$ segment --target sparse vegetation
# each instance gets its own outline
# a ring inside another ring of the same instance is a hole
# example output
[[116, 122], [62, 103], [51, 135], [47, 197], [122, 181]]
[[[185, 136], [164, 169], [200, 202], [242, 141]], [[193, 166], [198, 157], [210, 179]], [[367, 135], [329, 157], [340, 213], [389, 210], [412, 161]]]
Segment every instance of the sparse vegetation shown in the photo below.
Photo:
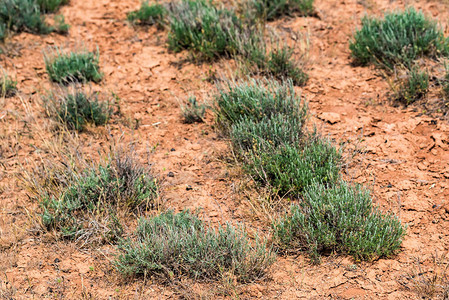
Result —
[[245, 12], [246, 18], [252, 18], [255, 16], [264, 20], [271, 21], [278, 18], [282, 16], [295, 14], [304, 15], [302, 16], [311, 15], [314, 11], [313, 4], [314, 0], [246, 0], [243, 5]]
[[387, 13], [383, 19], [379, 19], [371, 17], [364, 17], [362, 20], [362, 28], [356, 31], [349, 47], [356, 62], [363, 64], [372, 63], [391, 70], [397, 65], [404, 66], [408, 68], [412, 67], [414, 60], [423, 56], [430, 57], [445, 56], [449, 54], [449, 41], [444, 37], [443, 32], [435, 22], [413, 8], [410, 8], [402, 12]]
[[63, 238], [88, 242], [104, 242], [116, 240], [121, 234], [123, 230], [120, 218], [130, 212], [137, 212], [152, 208], [156, 205], [158, 194], [157, 184], [155, 179], [150, 173], [148, 169], [142, 166], [132, 152], [119, 151], [111, 153], [105, 164], [94, 164], [76, 157], [65, 157], [64, 163], [57, 163], [47, 162], [41, 169], [37, 169], [26, 178], [33, 198], [37, 200], [40, 206], [42, 227], [50, 231], [55, 231]]
[[353, 186], [341, 181], [341, 183], [327, 187], [319, 183], [309, 185], [304, 194], [304, 198], [299, 205], [293, 205], [288, 215], [280, 219], [274, 226], [275, 242], [282, 251], [292, 251], [307, 250], [314, 261], [319, 261], [320, 254], [334, 252], [352, 255], [357, 260], [371, 260], [394, 254], [400, 247], [405, 231], [397, 217], [387, 214], [383, 214], [377, 209], [373, 207], [369, 192], [358, 185]]
[[62, 84], [66, 84], [74, 82], [85, 82], [89, 81], [100, 82], [103, 76], [99, 69], [99, 54], [98, 50], [95, 52], [91, 52], [84, 50], [76, 52], [64, 53], [60, 48], [55, 48], [49, 53], [44, 53], [44, 59], [47, 72], [51, 81]]
[[181, 107], [181, 110], [184, 120], [185, 123], [190, 124], [197, 122], [203, 122], [203, 119], [205, 114], [206, 106], [203, 104], [198, 104], [196, 97], [189, 97], [187, 105]]
[[112, 110], [109, 102], [100, 102], [98, 98], [98, 94], [88, 94], [76, 88], [74, 90], [62, 92], [58, 95], [53, 93], [43, 99], [43, 103], [45, 107], [48, 116], [54, 119], [55, 121], [71, 130], [83, 131], [88, 123], [97, 126], [103, 125], [107, 123], [112, 113]]
[[169, 48], [176, 52], [184, 49], [193, 50], [197, 53], [201, 54], [203, 58], [210, 59], [226, 55], [233, 55], [237, 53], [235, 38], [242, 28], [242, 24], [240, 20], [233, 11], [223, 8], [219, 8], [215, 6], [210, 2], [205, 0], [194, 1], [190, 0], [184, 0], [171, 7], [169, 20], [170, 28], [168, 39]]
[[210, 280], [218, 279], [226, 273], [230, 273], [239, 282], [249, 282], [263, 277], [267, 268], [273, 261], [273, 253], [257, 237], [253, 244], [249, 242], [246, 234], [242, 228], [236, 228], [228, 224], [223, 227], [219, 227], [217, 231], [208, 228], [194, 215], [186, 211], [176, 214], [171, 211], [167, 211], [157, 216], [140, 220], [134, 239], [127, 239], [122, 241], [119, 247], [120, 253], [115, 262], [117, 269], [125, 276], [155, 276], [170, 280], [186, 275], [195, 279]]
[[143, 1], [139, 10], [133, 11], [127, 14], [128, 21], [134, 24], [145, 25], [153, 25], [157, 24], [161, 27], [164, 23], [167, 12], [165, 7], [159, 3], [149, 4], [148, 1]]
[[0, 75], [0, 97], [9, 97], [14, 96], [17, 90], [16, 86], [17, 82], [11, 79], [9, 75], [4, 71], [2, 71]]
[[407, 105], [408, 105], [420, 99], [426, 95], [428, 91], [429, 85], [429, 77], [426, 71], [421, 71], [418, 67], [413, 67], [411, 70], [407, 71], [405, 78], [401, 79], [399, 84], [397, 93], [396, 98], [400, 101]]

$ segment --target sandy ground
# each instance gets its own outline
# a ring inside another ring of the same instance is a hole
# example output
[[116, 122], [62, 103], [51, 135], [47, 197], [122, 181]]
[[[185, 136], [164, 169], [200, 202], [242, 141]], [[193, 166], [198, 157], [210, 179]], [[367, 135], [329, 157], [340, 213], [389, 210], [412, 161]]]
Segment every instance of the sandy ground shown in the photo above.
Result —
[[[210, 99], [215, 87], [208, 80], [210, 69], [219, 72], [227, 66], [226, 62], [196, 65], [186, 60], [188, 53], [172, 54], [165, 47], [166, 32], [150, 28], [132, 28], [125, 21], [127, 12], [139, 7], [139, 1], [98, 0], [94, 1], [73, 1], [61, 10], [71, 27], [69, 35], [37, 36], [25, 33], [14, 36], [8, 43], [9, 55], [0, 55], [1, 65], [17, 77], [19, 94], [12, 98], [0, 100], [0, 295], [6, 299], [45, 298], [137, 299], [194, 298], [224, 298], [218, 285], [184, 281], [164, 286], [150, 280], [122, 280], [109, 263], [115, 248], [106, 246], [95, 249], [81, 249], [75, 244], [54, 241], [50, 235], [36, 233], [33, 212], [37, 205], [30, 200], [18, 176], [43, 158], [49, 157], [58, 139], [40, 105], [40, 95], [50, 88], [41, 52], [51, 45], [80, 46], [80, 40], [90, 49], [99, 48], [104, 80], [92, 89], [109, 93], [113, 91], [120, 97], [123, 117], [114, 119], [107, 128], [93, 128], [77, 137], [73, 143], [81, 152], [94, 155], [112, 143], [125, 144], [132, 141], [137, 152], [143, 156], [150, 152], [154, 171], [162, 180], [163, 199], [166, 206], [177, 210], [201, 208], [203, 218], [213, 224], [242, 222], [262, 232], [267, 231], [260, 217], [251, 210], [248, 198], [241, 190], [245, 183], [235, 166], [229, 163], [229, 145], [215, 130], [212, 113], [208, 113], [205, 124], [182, 124], [179, 106], [192, 94], [201, 99]], [[337, 142], [347, 142], [349, 149], [360, 149], [344, 170], [346, 178], [371, 187], [375, 203], [384, 209], [394, 211], [408, 227], [400, 253], [391, 259], [383, 259], [370, 263], [356, 263], [350, 258], [339, 256], [325, 257], [321, 265], [310, 265], [306, 256], [278, 258], [264, 281], [238, 287], [227, 296], [243, 299], [294, 299], [298, 298], [315, 299], [331, 298], [340, 299], [415, 299], [418, 295], [409, 289], [411, 282], [406, 279], [416, 257], [426, 261], [433, 253], [443, 254], [448, 250], [449, 206], [446, 200], [449, 194], [449, 123], [437, 115], [422, 114], [422, 106], [417, 105], [406, 108], [395, 105], [388, 98], [388, 83], [375, 68], [352, 66], [347, 42], [365, 13], [381, 15], [383, 11], [413, 5], [437, 19], [445, 26], [449, 16], [449, 7], [437, 1], [397, 1], [315, 0], [319, 18], [286, 18], [271, 24], [284, 30], [300, 32], [310, 38], [309, 83], [300, 91], [309, 102], [313, 123]], [[175, 177], [167, 177], [168, 172], [173, 172]]]

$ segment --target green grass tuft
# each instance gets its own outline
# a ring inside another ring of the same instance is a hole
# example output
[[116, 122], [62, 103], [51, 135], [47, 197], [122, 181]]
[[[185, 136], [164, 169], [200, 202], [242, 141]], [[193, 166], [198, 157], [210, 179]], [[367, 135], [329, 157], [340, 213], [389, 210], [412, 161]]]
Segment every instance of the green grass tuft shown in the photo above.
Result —
[[314, 0], [247, 0], [244, 5], [245, 14], [246, 18], [253, 19], [254, 17], [265, 20], [270, 21], [274, 20], [280, 17], [287, 15], [299, 14], [305, 16], [313, 14], [314, 10], [313, 6]]
[[402, 102], [407, 105], [408, 105], [420, 99], [426, 95], [428, 91], [429, 85], [429, 77], [426, 71], [420, 71], [418, 67], [414, 67], [408, 71], [406, 77], [400, 81], [396, 97], [397, 100]]
[[198, 104], [196, 97], [191, 97], [188, 99], [188, 103], [186, 106], [182, 106], [181, 109], [182, 114], [184, 121], [184, 123], [189, 124], [191, 124], [197, 122], [203, 122], [203, 119], [205, 114], [206, 106], [203, 104]]
[[36, 2], [39, 7], [41, 12], [46, 13], [53, 13], [57, 11], [60, 7], [69, 3], [69, 0], [36, 0]]
[[171, 7], [169, 20], [170, 28], [168, 39], [169, 48], [176, 52], [186, 49], [191, 50], [202, 55], [206, 59], [212, 59], [226, 55], [232, 55], [237, 52], [235, 40], [235, 37], [242, 28], [242, 23], [234, 12], [223, 8], [218, 8], [208, 1], [204, 0], [192, 1], [194, 0], [183, 0]]
[[88, 123], [97, 126], [106, 124], [110, 118], [112, 111], [109, 102], [100, 102], [98, 99], [98, 94], [93, 94], [89, 95], [82, 91], [78, 90], [73, 90], [75, 91], [65, 92], [60, 95], [50, 94], [48, 97], [44, 98], [44, 105], [48, 116], [53, 118], [54, 120], [72, 130], [83, 131]]
[[0, 75], [0, 97], [4, 97], [6, 98], [11, 97], [15, 95], [17, 91], [16, 84], [17, 86], [17, 82], [11, 79], [9, 75], [4, 71]]
[[449, 54], [449, 42], [444, 36], [442, 31], [433, 20], [426, 17], [422, 12], [417, 12], [414, 8], [410, 8], [402, 12], [395, 12], [386, 14], [383, 20], [365, 16], [362, 20], [362, 28], [356, 31], [349, 47], [356, 62], [366, 65], [372, 63], [391, 70], [397, 65], [402, 65], [410, 69], [415, 59], [423, 56], [430, 57], [435, 57], [441, 55], [445, 56]]
[[111, 154], [108, 160], [105, 164], [94, 165], [86, 161], [75, 162], [67, 157], [65, 162], [57, 165], [47, 162], [44, 169], [36, 170], [29, 180], [34, 198], [40, 203], [42, 226], [50, 231], [57, 231], [62, 238], [74, 240], [92, 240], [104, 242], [115, 240], [120, 236], [123, 230], [119, 217], [130, 212], [137, 212], [153, 207], [158, 196], [157, 184], [153, 176], [137, 160], [132, 152], [117, 151]]
[[353, 186], [341, 181], [339, 184], [329, 187], [319, 184], [313, 184], [309, 186], [304, 194], [304, 200], [298, 205], [293, 205], [289, 214], [275, 223], [274, 228], [275, 243], [282, 251], [293, 252], [304, 250], [309, 252], [312, 259], [318, 262], [322, 253], [333, 252], [352, 255], [356, 260], [371, 260], [392, 255], [399, 249], [402, 239], [405, 234], [405, 229], [401, 224], [397, 217], [389, 214], [383, 214], [377, 209], [373, 207], [369, 192], [358, 185]]
[[99, 70], [99, 54], [98, 49], [96, 53], [92, 52], [84, 51], [65, 53], [60, 48], [54, 48], [50, 54], [44, 52], [44, 58], [46, 69], [51, 81], [62, 84], [66, 84], [74, 82], [85, 82], [90, 81], [97, 82], [101, 81], [103, 75]]
[[117, 269], [125, 276], [156, 276], [168, 279], [180, 278], [184, 275], [197, 279], [209, 280], [219, 279], [226, 273], [231, 273], [238, 282], [249, 282], [263, 277], [267, 269], [274, 259], [271, 250], [266, 248], [265, 244], [257, 238], [254, 243], [250, 244], [246, 234], [241, 228], [236, 228], [228, 224], [215, 230], [206, 228], [202, 221], [187, 211], [175, 214], [170, 210], [157, 216], [140, 220], [134, 239], [123, 240], [119, 247], [120, 253], [115, 262]]
[[158, 3], [153, 4], [149, 5], [148, 1], [143, 1], [139, 10], [133, 11], [127, 14], [128, 21], [134, 24], [145, 25], [153, 25], [157, 24], [161, 26], [164, 24], [167, 12], [166, 8], [162, 5]]

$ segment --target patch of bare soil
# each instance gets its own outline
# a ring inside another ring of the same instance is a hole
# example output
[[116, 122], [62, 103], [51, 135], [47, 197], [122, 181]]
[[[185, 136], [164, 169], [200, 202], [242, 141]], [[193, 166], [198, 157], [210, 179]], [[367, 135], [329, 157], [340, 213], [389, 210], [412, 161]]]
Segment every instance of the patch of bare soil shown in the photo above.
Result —
[[227, 67], [225, 62], [199, 65], [186, 61], [187, 53], [169, 53], [165, 45], [166, 33], [152, 28], [132, 28], [125, 22], [126, 12], [136, 9], [141, 3], [129, 0], [99, 0], [95, 1], [73, 1], [61, 10], [71, 28], [68, 36], [55, 35], [37, 36], [24, 33], [13, 37], [8, 43], [19, 49], [0, 56], [2, 66], [16, 76], [20, 93], [12, 98], [2, 99], [0, 103], [0, 296], [6, 299], [46, 298], [139, 299], [164, 298], [235, 297], [243, 299], [266, 298], [294, 299], [298, 298], [315, 299], [331, 298], [344, 299], [413, 299], [418, 296], [411, 290], [413, 283], [406, 278], [416, 257], [427, 258], [436, 252], [444, 254], [448, 250], [449, 214], [449, 125], [447, 120], [422, 114], [418, 106], [394, 107], [388, 97], [389, 86], [376, 68], [352, 66], [347, 42], [365, 13], [381, 15], [384, 11], [411, 5], [424, 10], [446, 26], [449, 15], [448, 7], [437, 1], [397, 1], [315, 0], [319, 18], [285, 18], [272, 24], [286, 30], [308, 33], [310, 41], [310, 80], [301, 92], [308, 99], [316, 126], [337, 142], [347, 142], [348, 151], [356, 149], [357, 154], [344, 170], [346, 178], [370, 186], [376, 205], [395, 212], [408, 227], [400, 253], [395, 257], [368, 263], [359, 263], [345, 257], [326, 257], [320, 265], [311, 265], [306, 256], [278, 258], [265, 281], [229, 289], [226, 294], [220, 293], [223, 287], [186, 281], [165, 285], [159, 284], [151, 279], [126, 281], [120, 277], [110, 263], [115, 248], [106, 246], [95, 249], [81, 249], [75, 244], [52, 240], [52, 235], [36, 231], [34, 211], [38, 205], [30, 200], [19, 179], [20, 174], [51, 154], [52, 150], [65, 142], [54, 132], [39, 103], [41, 94], [50, 88], [42, 56], [42, 50], [54, 45], [79, 46], [82, 40], [89, 49], [98, 46], [104, 79], [100, 85], [94, 85], [91, 89], [118, 94], [123, 117], [114, 119], [106, 128], [92, 128], [76, 137], [72, 143], [79, 151], [95, 157], [112, 143], [126, 144], [132, 142], [136, 151], [144, 158], [149, 152], [154, 171], [162, 180], [163, 200], [167, 207], [177, 210], [202, 208], [202, 218], [211, 223], [240, 222], [260, 231], [267, 231], [252, 213], [246, 197], [240, 190], [241, 183], [234, 167], [228, 163], [229, 145], [215, 130], [212, 113], [208, 113], [205, 123], [183, 124], [179, 107], [191, 94], [206, 100], [214, 93], [214, 85], [207, 80], [211, 69], [219, 71]]

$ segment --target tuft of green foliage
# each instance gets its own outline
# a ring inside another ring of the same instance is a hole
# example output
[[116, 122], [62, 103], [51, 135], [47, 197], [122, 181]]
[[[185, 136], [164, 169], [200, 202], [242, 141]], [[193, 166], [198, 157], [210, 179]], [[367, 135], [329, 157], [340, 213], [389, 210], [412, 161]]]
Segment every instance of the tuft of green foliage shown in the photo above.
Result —
[[341, 181], [339, 184], [328, 187], [321, 184], [315, 184], [309, 185], [304, 194], [304, 198], [299, 205], [292, 205], [289, 214], [277, 221], [274, 225], [275, 244], [283, 251], [294, 252], [301, 250], [307, 250], [314, 261], [318, 262], [322, 253], [336, 252], [351, 255], [357, 260], [372, 260], [382, 257], [387, 257], [395, 253], [400, 247], [405, 231], [398, 218], [389, 214], [383, 214], [377, 209], [373, 207], [369, 192], [358, 185], [353, 186]]
[[445, 56], [449, 54], [449, 41], [444, 36], [442, 31], [433, 20], [426, 17], [421, 11], [417, 12], [414, 8], [410, 8], [402, 12], [395, 12], [386, 14], [384, 19], [378, 19], [371, 17], [364, 17], [362, 20], [362, 28], [356, 31], [353, 38], [350, 42], [349, 48], [355, 61], [364, 65], [371, 63], [392, 70], [395, 65], [402, 65], [408, 68], [412, 66], [414, 60], [422, 56], [431, 57], [435, 57], [441, 55]]
[[305, 16], [313, 14], [314, 10], [313, 6], [314, 0], [247, 0], [243, 6], [245, 13], [246, 18], [253, 19], [254, 17], [265, 20], [270, 21], [274, 20], [278, 18], [286, 15], [299, 14]]
[[191, 124], [197, 122], [203, 122], [203, 119], [205, 114], [206, 106], [203, 104], [198, 104], [196, 97], [192, 96], [194, 97], [189, 97], [187, 106], [182, 106], [181, 110], [184, 121], [187, 124]]
[[135, 239], [122, 240], [119, 246], [120, 255], [116, 258], [115, 265], [124, 276], [158, 276], [169, 280], [185, 275], [197, 279], [218, 279], [227, 273], [231, 273], [238, 282], [249, 282], [263, 277], [267, 269], [273, 261], [273, 253], [257, 237], [254, 243], [250, 244], [246, 234], [242, 228], [236, 228], [228, 224], [223, 227], [219, 227], [217, 231], [208, 228], [194, 215], [186, 211], [176, 214], [171, 211], [167, 211], [157, 216], [146, 219], [141, 219], [135, 234]]
[[69, 0], [36, 0], [36, 2], [39, 7], [41, 12], [46, 13], [53, 13], [57, 11], [60, 7], [61, 6], [68, 4]]
[[89, 95], [82, 91], [74, 89], [74, 91], [66, 92], [59, 95], [51, 94], [45, 98], [43, 102], [48, 116], [71, 130], [83, 131], [88, 123], [97, 126], [106, 124], [110, 118], [112, 111], [109, 102], [100, 102], [98, 99], [98, 94], [93, 94]]
[[330, 184], [339, 179], [339, 174], [341, 162], [341, 153], [328, 142], [314, 133], [307, 133], [304, 128], [307, 117], [307, 107], [296, 94], [291, 80], [282, 83], [272, 80], [253, 80], [249, 82], [228, 82], [227, 87], [220, 87], [216, 102], [217, 106], [216, 110], [217, 120], [224, 130], [230, 137], [234, 148], [244, 163], [245, 169], [255, 180], [270, 187], [277, 193], [299, 195], [315, 178]]
[[11, 79], [8, 74], [4, 71], [3, 71], [0, 78], [0, 97], [4, 97], [6, 98], [11, 97], [15, 95], [17, 91], [16, 84], [17, 86], [17, 82]]
[[97, 82], [101, 81], [103, 75], [99, 70], [99, 52], [90, 52], [85, 50], [77, 52], [64, 53], [62, 50], [56, 47], [50, 54], [44, 52], [44, 58], [46, 69], [51, 81], [63, 84], [68, 84], [74, 82], [85, 82], [90, 81]]
[[204, 0], [184, 0], [172, 6], [170, 10], [169, 22], [170, 28], [168, 39], [169, 48], [176, 52], [180, 51], [184, 49], [192, 50], [202, 55], [206, 59], [211, 59], [225, 55], [232, 55], [237, 53], [235, 38], [242, 27], [242, 23], [234, 12], [223, 8], [218, 8], [208, 1]]
[[27, 31], [35, 33], [44, 34], [50, 33], [53, 29], [46, 22], [35, 0], [2, 0], [0, 7], [0, 23], [2, 28], [0, 30], [0, 39], [2, 40], [5, 38], [8, 31], [19, 32]]
[[68, 159], [63, 163], [56, 165], [48, 162], [44, 169], [36, 170], [30, 181], [33, 197], [38, 200], [41, 211], [41, 218], [43, 227], [49, 230], [58, 232], [63, 239], [106, 242], [114, 241], [121, 235], [123, 230], [118, 216], [125, 215], [129, 212], [137, 212], [151, 208], [155, 205], [158, 194], [157, 182], [147, 169], [140, 164], [131, 152], [119, 151], [111, 154], [108, 160], [105, 164], [92, 165], [86, 161], [78, 162]]
[[399, 88], [397, 92], [396, 99], [408, 105], [420, 99], [426, 95], [428, 91], [429, 85], [429, 77], [426, 71], [420, 71], [418, 67], [414, 67], [408, 71], [406, 77], [402, 79], [399, 85]]
[[153, 25], [157, 24], [161, 27], [164, 23], [164, 20], [167, 13], [166, 8], [162, 5], [158, 3], [153, 4], [149, 5], [148, 1], [143, 1], [139, 10], [133, 11], [127, 14], [128, 21], [134, 24], [145, 25]]

